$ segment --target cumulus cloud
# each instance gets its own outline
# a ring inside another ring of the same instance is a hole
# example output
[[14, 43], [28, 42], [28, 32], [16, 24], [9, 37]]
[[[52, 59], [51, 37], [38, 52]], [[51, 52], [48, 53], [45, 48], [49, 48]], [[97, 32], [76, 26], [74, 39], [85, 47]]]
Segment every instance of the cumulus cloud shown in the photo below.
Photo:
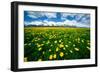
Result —
[[53, 12], [46, 12], [32, 11], [25, 11], [27, 12], [27, 16], [31, 17], [29, 18], [33, 18], [36, 20], [30, 19], [32, 21], [28, 21], [29, 19], [28, 20], [26, 19], [24, 23], [26, 25], [35, 25], [50, 26], [63, 26], [61, 25], [66, 26], [70, 26], [85, 27], [90, 27], [90, 14], [87, 14], [83, 13], [85, 14], [81, 13], [67, 13]]
[[84, 25], [74, 20], [73, 21], [67, 20], [62, 22], [58, 22], [50, 21], [44, 20], [46, 21], [35, 21], [29, 22], [25, 22], [26, 25], [35, 25], [40, 26], [38, 25], [45, 26], [70, 26], [83, 27], [89, 27], [89, 24], [88, 26], [84, 24]]
[[50, 18], [56, 18], [56, 13], [50, 12], [43, 12], [33, 11], [35, 12], [31, 11], [28, 11], [27, 13], [29, 17], [33, 18], [37, 18], [45, 16], [45, 17]]

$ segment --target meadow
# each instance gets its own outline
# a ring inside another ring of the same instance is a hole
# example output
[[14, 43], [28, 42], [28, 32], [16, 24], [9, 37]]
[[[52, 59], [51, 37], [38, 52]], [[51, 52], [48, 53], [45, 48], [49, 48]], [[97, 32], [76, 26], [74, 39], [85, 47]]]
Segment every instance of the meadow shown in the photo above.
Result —
[[88, 28], [76, 28], [60, 27], [25, 27], [24, 30], [24, 62], [37, 61], [43, 61], [60, 60], [67, 60], [84, 59], [89, 59], [90, 57], [90, 29]]

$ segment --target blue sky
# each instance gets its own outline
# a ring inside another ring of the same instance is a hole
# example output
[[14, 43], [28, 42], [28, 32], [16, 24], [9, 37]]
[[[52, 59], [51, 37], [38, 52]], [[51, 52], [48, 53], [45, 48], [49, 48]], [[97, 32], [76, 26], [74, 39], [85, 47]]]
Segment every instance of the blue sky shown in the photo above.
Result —
[[44, 25], [49, 26], [53, 26], [51, 25], [58, 26], [63, 26], [61, 25], [68, 26], [66, 25], [70, 26], [85, 27], [90, 27], [90, 14], [87, 14], [83, 13], [85, 14], [79, 13], [72, 13], [58, 12], [47, 12], [33, 11], [24, 11], [24, 25], [41, 25], [46, 26]]

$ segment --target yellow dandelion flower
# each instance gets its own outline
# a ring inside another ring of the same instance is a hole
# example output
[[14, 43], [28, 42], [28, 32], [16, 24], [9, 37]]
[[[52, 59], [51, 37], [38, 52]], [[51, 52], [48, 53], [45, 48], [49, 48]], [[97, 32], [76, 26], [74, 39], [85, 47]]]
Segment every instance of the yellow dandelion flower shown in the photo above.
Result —
[[79, 51], [79, 48], [75, 48], [74, 47], [75, 51]]
[[42, 49], [43, 48], [39, 48], [38, 51], [41, 51]]
[[38, 59], [38, 61], [42, 61], [42, 59]]
[[59, 47], [62, 48], [65, 46], [62, 44], [60, 44]]
[[56, 51], [56, 52], [60, 50], [59, 49], [57, 46]]
[[50, 60], [54, 58], [53, 57], [51, 54], [49, 57]]
[[54, 56], [54, 60], [56, 58], [56, 54], [54, 54], [53, 58]]
[[60, 57], [63, 57], [64, 55], [64, 53], [62, 52], [60, 52]]

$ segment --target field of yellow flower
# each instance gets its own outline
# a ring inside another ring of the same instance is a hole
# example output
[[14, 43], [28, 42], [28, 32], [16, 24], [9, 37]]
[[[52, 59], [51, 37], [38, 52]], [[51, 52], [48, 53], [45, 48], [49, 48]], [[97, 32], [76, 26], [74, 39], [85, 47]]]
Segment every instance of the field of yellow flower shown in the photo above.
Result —
[[25, 27], [24, 30], [24, 60], [25, 62], [34, 61], [40, 61], [57, 60], [69, 60], [74, 59], [72, 60], [77, 59], [85, 59], [90, 58], [90, 29], [88, 28], [74, 28], [58, 27]]

